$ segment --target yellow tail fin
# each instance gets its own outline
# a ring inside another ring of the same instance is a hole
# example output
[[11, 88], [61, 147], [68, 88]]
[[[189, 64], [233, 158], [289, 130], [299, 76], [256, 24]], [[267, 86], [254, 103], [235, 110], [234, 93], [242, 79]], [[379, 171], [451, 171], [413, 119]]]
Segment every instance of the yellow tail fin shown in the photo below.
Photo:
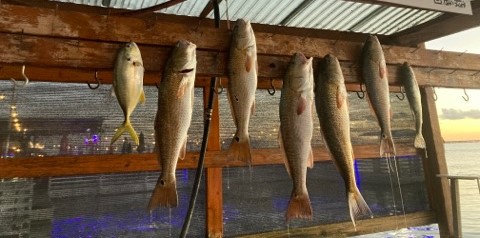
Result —
[[112, 138], [111, 143], [112, 145], [125, 131], [129, 131], [128, 132], [135, 143], [137, 146], [139, 143], [139, 139], [136, 132], [135, 131], [129, 120], [126, 120], [121, 126], [117, 128], [117, 130], [115, 134]]
[[152, 195], [149, 202], [148, 209], [150, 211], [151, 211], [158, 207], [177, 207], [178, 205], [178, 200], [176, 188], [176, 181], [174, 180], [171, 182], [166, 182], [160, 177], [158, 180]]
[[249, 165], [252, 163], [250, 144], [249, 136], [247, 135], [245, 140], [242, 141], [239, 136], [236, 133], [234, 137], [232, 140], [228, 153], [227, 157], [231, 160], [239, 160], [244, 162]]
[[312, 209], [308, 193], [307, 193], [300, 195], [296, 195], [293, 192], [287, 209], [286, 218], [287, 222], [291, 221], [290, 220], [295, 218], [310, 219], [312, 218]]

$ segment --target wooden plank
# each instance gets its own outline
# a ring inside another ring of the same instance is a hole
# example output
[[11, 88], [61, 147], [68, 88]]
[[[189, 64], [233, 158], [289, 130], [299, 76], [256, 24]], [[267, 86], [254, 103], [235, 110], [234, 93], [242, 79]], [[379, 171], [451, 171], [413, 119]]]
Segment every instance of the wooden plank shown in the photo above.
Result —
[[421, 88], [423, 114], [424, 118], [423, 134], [425, 138], [428, 158], [423, 159], [424, 165], [423, 165], [427, 189], [429, 196], [430, 205], [437, 215], [441, 237], [454, 237], [452, 215], [452, 204], [449, 184], [447, 180], [438, 178], [436, 174], [448, 174], [447, 165], [445, 155], [444, 144], [440, 129], [435, 102], [433, 99], [433, 90], [430, 86], [425, 88]]
[[[37, 9], [19, 6], [5, 5], [0, 5], [0, 32], [9, 33], [16, 33], [18, 39], [11, 42], [0, 42], [11, 44], [7, 47], [14, 47], [17, 55], [25, 52], [18, 51], [18, 47], [22, 48], [20, 38], [26, 38], [23, 51], [38, 52], [37, 57], [41, 57], [45, 51], [53, 53], [55, 49], [62, 50], [58, 53], [79, 53], [67, 46], [68, 51], [64, 48], [65, 42], [82, 47], [82, 40], [109, 42], [126, 42], [131, 40], [145, 45], [170, 47], [179, 39], [186, 39], [196, 43], [199, 49], [220, 52], [227, 52], [230, 42], [230, 33], [226, 28], [215, 29], [211, 21], [203, 18], [189, 17], [181, 17], [182, 21], [174, 22], [170, 21], [165, 17], [157, 17], [153, 21], [130, 17], [126, 17], [69, 11], [58, 11], [54, 9]], [[323, 34], [314, 30], [309, 30], [278, 26], [258, 25], [253, 24], [256, 33], [257, 43], [257, 48], [259, 55], [268, 55], [289, 56], [296, 52], [302, 52], [307, 55], [321, 57], [330, 53], [335, 55], [342, 61], [358, 62], [364, 36], [358, 41], [346, 40], [350, 38], [337, 35], [341, 33]], [[480, 55], [464, 53], [459, 57], [458, 53], [434, 51], [407, 47], [385, 46], [384, 50], [387, 63], [392, 64], [400, 64], [408, 60], [412, 66], [471, 70], [480, 71]], [[29, 41], [28, 35], [62, 38], [60, 46], [44, 50], [35, 46], [44, 42], [40, 40]], [[105, 61], [111, 59], [112, 53], [107, 53]], [[80, 61], [88, 65], [89, 60]], [[163, 60], [165, 56], [160, 56], [159, 61]], [[95, 54], [91, 48], [88, 52]], [[85, 44], [90, 47], [96, 44]], [[9, 55], [14, 59], [19, 57]], [[168, 19], [175, 18], [169, 15]], [[0, 60], [5, 63], [10, 61]], [[105, 53], [101, 48], [100, 52]]]
[[391, 35], [391, 44], [414, 46], [428, 41], [476, 27], [480, 25], [480, 3], [477, 1], [471, 1], [473, 15], [463, 15], [451, 13], [446, 13], [439, 17], [431, 21], [426, 22], [422, 24]]
[[[327, 224], [309, 227], [295, 228], [287, 230], [278, 230], [269, 232], [240, 236], [237, 237], [252, 238], [260, 237], [264, 238], [290, 237], [347, 237], [365, 234], [368, 234], [398, 229], [398, 221], [399, 217], [391, 216], [386, 217], [380, 217], [371, 219], [357, 220], [357, 228], [355, 231], [351, 221], [331, 224]], [[406, 214], [405, 219], [407, 222], [408, 227], [421, 226], [431, 224], [436, 222], [435, 213], [426, 211], [428, 212], [418, 212]]]
[[[212, 238], [223, 237], [223, 179], [223, 174], [221, 166], [214, 168], [206, 168], [206, 175], [206, 222], [207, 236]], [[220, 128], [219, 102], [218, 97], [215, 97], [214, 105], [210, 125], [210, 132], [207, 146], [207, 150], [217, 151], [221, 150]], [[207, 105], [208, 101], [208, 96], [211, 92], [209, 86], [204, 86], [204, 105]]]
[[[0, 159], [0, 178], [32, 177], [68, 176], [75, 175], [109, 173], [121, 173], [147, 171], [158, 171], [160, 167], [158, 163], [156, 154], [151, 153], [147, 154], [108, 154], [73, 156], [55, 156], [39, 158], [35, 157], [29, 158]], [[253, 159], [252, 166], [264, 165], [284, 164], [283, 153], [279, 148], [271, 148], [267, 149], [252, 149], [252, 155]], [[246, 166], [240, 161], [226, 161], [227, 151], [221, 151], [207, 151], [205, 162], [205, 168], [216, 167], [233, 167]], [[357, 159], [369, 159], [378, 157], [379, 145], [358, 145], [354, 146], [354, 153]], [[185, 159], [178, 162], [177, 169], [186, 169], [196, 168], [199, 155], [198, 152], [187, 152]], [[324, 146], [313, 148], [315, 161], [320, 162], [331, 161], [330, 157]], [[416, 151], [410, 143], [397, 143], [396, 148], [398, 155], [416, 155]]]

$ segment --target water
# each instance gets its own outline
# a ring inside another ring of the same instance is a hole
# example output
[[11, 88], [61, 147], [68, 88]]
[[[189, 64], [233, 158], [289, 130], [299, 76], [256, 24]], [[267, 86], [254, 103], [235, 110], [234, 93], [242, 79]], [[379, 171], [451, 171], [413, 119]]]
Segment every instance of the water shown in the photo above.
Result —
[[[449, 143], [445, 144], [445, 148], [449, 174], [452, 175], [467, 175], [480, 176], [480, 142], [464, 142], [462, 143]], [[472, 237], [480, 237], [480, 195], [477, 181], [471, 180], [459, 180], [460, 192], [460, 198], [462, 221], [463, 237], [467, 238]]]
[[[459, 143], [445, 143], [445, 150], [449, 174], [452, 175], [475, 176], [480, 176], [480, 142], [463, 142]], [[469, 238], [480, 237], [480, 193], [477, 181], [471, 180], [459, 180], [460, 192], [460, 197], [462, 224], [463, 238]], [[440, 237], [438, 231], [438, 226], [435, 224], [428, 226], [416, 227], [412, 228], [367, 235], [357, 236], [357, 238], [376, 237], [374, 238], [395, 237], [407, 237], [411, 238], [422, 237]]]

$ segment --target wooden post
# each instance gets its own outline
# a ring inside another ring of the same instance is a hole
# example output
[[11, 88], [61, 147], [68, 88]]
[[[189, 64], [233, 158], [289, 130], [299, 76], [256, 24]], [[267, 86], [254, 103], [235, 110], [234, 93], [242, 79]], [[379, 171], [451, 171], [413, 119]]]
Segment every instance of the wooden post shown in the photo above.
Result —
[[[223, 204], [222, 181], [222, 168], [219, 167], [206, 168], [206, 228], [208, 237], [223, 237]], [[210, 136], [207, 147], [207, 152], [221, 150], [220, 135], [219, 131], [220, 127], [218, 96], [215, 99], [210, 127]], [[210, 91], [208, 86], [204, 86], [204, 103], [206, 104]]]
[[453, 212], [453, 226], [455, 237], [461, 238], [462, 236], [461, 215], [460, 201], [459, 190], [459, 183], [458, 179], [454, 178], [450, 180], [451, 192], [452, 198]]
[[425, 138], [428, 157], [423, 157], [423, 163], [425, 178], [429, 196], [430, 206], [435, 211], [440, 231], [441, 237], [454, 237], [453, 229], [452, 210], [452, 205], [450, 189], [448, 181], [437, 177], [438, 174], [448, 174], [444, 148], [444, 142], [441, 134], [436, 106], [434, 99], [433, 87], [420, 88], [422, 98], [423, 120], [424, 121], [423, 134]]

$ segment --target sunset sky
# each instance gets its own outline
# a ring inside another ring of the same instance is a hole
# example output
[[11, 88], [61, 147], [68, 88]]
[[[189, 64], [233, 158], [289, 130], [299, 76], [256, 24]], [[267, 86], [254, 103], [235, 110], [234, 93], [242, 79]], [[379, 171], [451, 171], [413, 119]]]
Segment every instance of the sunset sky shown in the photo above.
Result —
[[[437, 110], [439, 117], [442, 135], [446, 141], [473, 140], [480, 140], [480, 90], [468, 89], [466, 91], [470, 99], [467, 103], [462, 97], [464, 94], [464, 89], [436, 88], [436, 92], [438, 97], [437, 103]], [[425, 43], [427, 48], [448, 51], [464, 52], [480, 54], [480, 28], [476, 28]]]

